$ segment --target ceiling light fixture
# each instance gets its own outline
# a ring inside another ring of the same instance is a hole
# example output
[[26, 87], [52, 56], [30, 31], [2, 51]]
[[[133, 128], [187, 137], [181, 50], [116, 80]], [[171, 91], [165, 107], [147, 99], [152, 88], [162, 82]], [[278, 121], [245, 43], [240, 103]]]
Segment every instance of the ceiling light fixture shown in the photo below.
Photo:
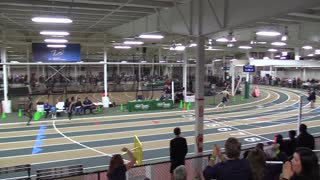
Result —
[[33, 22], [42, 23], [62, 23], [66, 24], [74, 22], [71, 19], [67, 18], [62, 18], [46, 17], [35, 17], [31, 19]]
[[256, 42], [259, 44], [267, 44], [267, 42]]
[[279, 50], [275, 49], [268, 49], [269, 52], [277, 52]]
[[58, 31], [41, 31], [40, 34], [42, 35], [46, 35], [61, 36], [67, 36], [71, 33], [68, 32]]
[[285, 46], [287, 44], [283, 42], [272, 42], [271, 45], [278, 46]]
[[44, 41], [48, 43], [66, 43], [69, 41], [65, 39], [45, 39]]
[[141, 41], [140, 41], [124, 41], [123, 44], [128, 45], [141, 45], [145, 43]]
[[315, 55], [313, 54], [308, 54], [307, 56], [309, 57], [313, 57]]
[[234, 44], [233, 43], [229, 43], [228, 45], [227, 43], [227, 47], [234, 47]]
[[237, 48], [242, 49], [252, 49], [252, 47], [250, 46], [240, 46]]
[[184, 51], [186, 47], [184, 46], [177, 46], [175, 47], [171, 47], [170, 50], [180, 51]]
[[309, 45], [301, 47], [306, 50], [310, 50], [314, 48], [311, 46], [307, 46]]
[[191, 47], [196, 47], [198, 45], [196, 43], [192, 43], [188, 46]]
[[260, 31], [256, 33], [256, 35], [263, 36], [267, 36], [272, 37], [281, 35], [282, 34], [276, 31]]
[[60, 44], [48, 44], [47, 47], [52, 48], [66, 48], [66, 45]]
[[216, 39], [217, 42], [228, 42], [230, 41], [226, 38], [223, 37], [221, 38]]
[[287, 35], [283, 35], [281, 38], [281, 41], [287, 41], [288, 37]]
[[131, 47], [129, 46], [114, 46], [115, 49], [131, 49]]
[[282, 56], [288, 56], [288, 52], [281, 52]]
[[163, 35], [151, 34], [142, 34], [138, 37], [144, 39], [162, 39], [165, 37]]
[[316, 49], [314, 54], [319, 55], [320, 53], [320, 49], [317, 50]]

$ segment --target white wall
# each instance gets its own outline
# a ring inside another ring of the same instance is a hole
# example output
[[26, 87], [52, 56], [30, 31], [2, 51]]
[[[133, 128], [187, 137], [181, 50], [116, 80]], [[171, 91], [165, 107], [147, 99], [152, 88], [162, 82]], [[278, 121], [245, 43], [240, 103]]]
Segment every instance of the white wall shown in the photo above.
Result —
[[[282, 71], [277, 71], [277, 77], [282, 78], [298, 78], [302, 79], [303, 71], [304, 70], [296, 69], [292, 69], [288, 70]], [[306, 72], [306, 80], [309, 79], [311, 79], [310, 80], [314, 78], [315, 79], [320, 79], [319, 72], [320, 74], [320, 69], [307, 69]]]

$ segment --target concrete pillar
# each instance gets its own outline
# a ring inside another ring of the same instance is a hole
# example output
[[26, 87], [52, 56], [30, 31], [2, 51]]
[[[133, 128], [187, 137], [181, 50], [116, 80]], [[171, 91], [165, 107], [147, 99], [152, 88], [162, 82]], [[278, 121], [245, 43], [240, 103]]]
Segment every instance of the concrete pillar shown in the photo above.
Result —
[[[205, 47], [204, 49], [205, 41], [205, 36], [204, 36], [202, 31], [203, 21], [203, 12], [202, 14], [203, 8], [204, 0], [199, 0], [194, 3], [198, 3], [199, 12], [198, 15], [198, 31], [197, 44], [197, 48], [196, 55], [197, 53], [196, 70], [196, 78], [195, 83], [196, 81], [195, 98], [195, 122], [196, 120], [195, 129], [195, 142], [194, 151], [197, 156], [201, 156], [203, 153], [203, 144], [204, 140], [203, 133], [204, 108], [204, 78], [203, 73], [205, 69], [204, 64], [205, 66]], [[199, 176], [203, 169], [202, 166], [202, 158], [198, 158], [194, 160], [193, 167], [195, 171], [195, 178], [200, 178], [196, 176]]]
[[232, 95], [233, 97], [235, 94], [235, 67], [232, 63], [231, 65], [230, 70], [231, 71], [232, 81], [231, 85]]
[[[3, 112], [7, 113], [11, 113], [11, 104], [8, 99], [8, 80], [7, 65], [3, 65], [3, 81], [4, 95], [3, 93], [4, 99], [2, 103], [3, 107]], [[5, 43], [4, 43], [1, 48], [1, 57], [2, 63], [6, 63], [7, 62], [6, 47]]]
[[300, 49], [298, 48], [293, 49], [295, 50], [295, 60], [300, 60]]
[[[187, 83], [187, 76], [188, 78], [187, 72], [187, 68], [188, 64], [187, 63], [186, 52], [184, 52], [184, 56], [183, 60], [184, 58], [183, 71], [183, 85], [184, 89], [183, 94], [185, 98], [187, 94], [187, 88], [188, 90]], [[191, 86], [190, 88], [192, 88]]]
[[[108, 89], [107, 82], [108, 84], [107, 74], [108, 76], [107, 67], [107, 54], [106, 43], [104, 43], [104, 91], [105, 95], [107, 95]], [[106, 35], [104, 35], [104, 42], [106, 39]]]
[[[29, 55], [30, 57], [29, 45], [27, 45], [26, 48], [26, 56], [28, 64], [30, 62], [30, 58]], [[30, 75], [31, 77], [30, 70], [30, 65], [27, 65], [27, 82], [30, 83]]]

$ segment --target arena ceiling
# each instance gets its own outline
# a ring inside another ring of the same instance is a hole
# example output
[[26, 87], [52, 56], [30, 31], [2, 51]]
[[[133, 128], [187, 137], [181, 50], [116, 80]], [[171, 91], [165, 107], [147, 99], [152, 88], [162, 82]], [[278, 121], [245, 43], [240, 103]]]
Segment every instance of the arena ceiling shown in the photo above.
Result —
[[[188, 47], [192, 43], [194, 43], [197, 35], [197, 9], [195, 1], [187, 0], [0, 0], [0, 27], [3, 33], [2, 40], [7, 43], [9, 59], [19, 55], [21, 60], [25, 59], [26, 49], [33, 42], [43, 42], [44, 37], [38, 33], [42, 30], [50, 30], [67, 31], [71, 33], [67, 38], [70, 43], [81, 43], [83, 57], [92, 58], [102, 58], [103, 44], [107, 43], [109, 54], [128, 54], [141, 53], [141, 48], [137, 46], [131, 50], [123, 51], [114, 50], [112, 46], [121, 44], [126, 39], [136, 39], [140, 33], [160, 33], [166, 37], [162, 40], [147, 40], [143, 46], [150, 47], [148, 52], [157, 54], [159, 48], [166, 50], [174, 44], [180, 43]], [[284, 0], [280, 2], [276, 0], [265, 1], [249, 0], [245, 1], [233, 0], [204, 0], [205, 6], [203, 11], [204, 17], [204, 33], [207, 38], [207, 48], [218, 49], [214, 51], [208, 51], [208, 59], [219, 58], [225, 56], [241, 58], [248, 51], [237, 48], [243, 45], [248, 45], [252, 46], [251, 52], [261, 52], [267, 54], [269, 48], [277, 48], [279, 52], [284, 51], [288, 52], [299, 49], [300, 55], [306, 57], [316, 49], [320, 49], [320, 2], [316, 0], [306, 0], [302, 2], [298, 0]], [[287, 45], [283, 47], [274, 47], [269, 43], [280, 40], [280, 36], [271, 38], [259, 37], [254, 34], [258, 31], [271, 29], [288, 35]], [[73, 20], [72, 24], [67, 25], [49, 24], [37, 24], [31, 21], [31, 18], [36, 16], [52, 16], [67, 17]], [[227, 47], [228, 42], [216, 42], [215, 40], [222, 37], [228, 38], [232, 36], [237, 40], [232, 47]], [[301, 49], [305, 45], [313, 46], [312, 50]], [[253, 40], [259, 42], [266, 42], [266, 44], [250, 44]], [[194, 52], [194, 48], [188, 48], [188, 52]], [[319, 58], [316, 55], [310, 58]], [[210, 45], [209, 39], [213, 40]], [[180, 52], [171, 52], [175, 54]]]

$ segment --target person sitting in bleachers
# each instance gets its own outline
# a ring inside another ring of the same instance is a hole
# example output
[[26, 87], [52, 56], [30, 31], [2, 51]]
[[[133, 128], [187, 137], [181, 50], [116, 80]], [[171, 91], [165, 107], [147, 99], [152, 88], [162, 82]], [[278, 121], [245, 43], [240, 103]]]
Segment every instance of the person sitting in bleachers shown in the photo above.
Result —
[[95, 110], [95, 105], [93, 104], [91, 100], [88, 99], [88, 97], [85, 97], [85, 100], [83, 102], [83, 113], [86, 114], [86, 110], [89, 109], [90, 110], [90, 114], [94, 113], [92, 111], [94, 108]]
[[46, 102], [44, 104], [44, 111], [46, 112], [45, 117], [46, 118], [47, 118], [50, 112], [51, 105], [47, 102], [49, 101], [47, 99]]
[[78, 98], [75, 104], [75, 108], [74, 106], [75, 110], [75, 115], [80, 115], [81, 112], [83, 108], [83, 105], [80, 98]]

